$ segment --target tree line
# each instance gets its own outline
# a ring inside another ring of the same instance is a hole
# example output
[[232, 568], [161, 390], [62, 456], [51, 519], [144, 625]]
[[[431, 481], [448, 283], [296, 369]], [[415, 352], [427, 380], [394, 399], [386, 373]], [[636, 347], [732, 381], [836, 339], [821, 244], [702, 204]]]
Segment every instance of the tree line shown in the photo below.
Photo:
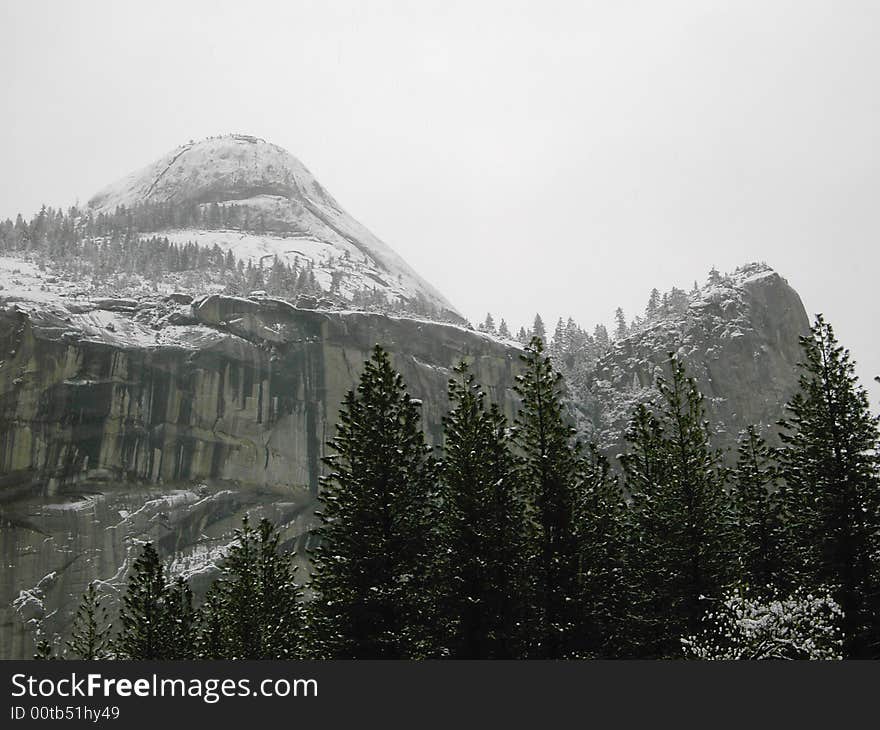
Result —
[[[626, 432], [626, 450], [613, 464], [593, 445], [578, 443], [564, 407], [564, 381], [537, 337], [526, 347], [516, 389], [522, 404], [511, 423], [463, 363], [450, 382], [443, 445], [436, 453], [425, 443], [419, 407], [386, 353], [377, 345], [357, 385], [345, 398], [328, 456], [309, 577], [299, 582], [274, 526], [264, 519], [254, 528], [246, 519], [220, 568], [221, 574], [197, 608], [185, 580], [169, 580], [152, 545], [145, 545], [128, 578], [118, 623], [112, 625], [94, 585], [84, 596], [66, 646], [71, 656], [143, 659], [224, 658], [880, 658], [880, 433], [849, 353], [837, 342], [832, 327], [819, 315], [802, 345], [799, 386], [771, 440], [756, 425], [743, 431], [733, 466], [715, 449], [701, 394], [680, 359], [671, 354], [654, 402], [637, 406]], [[44, 642], [40, 655], [58, 653]]]
[[[0, 255], [9, 254], [34, 260], [41, 265], [51, 264], [57, 273], [68, 279], [86, 282], [109, 295], [117, 291], [130, 292], [132, 285], [158, 283], [168, 275], [198, 275], [199, 288], [204, 289], [205, 275], [228, 294], [243, 296], [255, 291], [294, 301], [301, 295], [326, 298], [334, 303], [354, 306], [365, 310], [416, 315], [442, 321], [443, 314], [420, 293], [407, 299], [371, 285], [343, 288], [342, 284], [354, 264], [348, 252], [326, 261], [332, 279], [326, 287], [316, 278], [314, 262], [305, 256], [294, 256], [292, 262], [282, 260], [278, 256], [246, 261], [216, 244], [202, 245], [196, 242], [175, 242], [154, 232], [178, 228], [231, 229], [261, 233], [266, 231], [260, 221], [238, 205], [149, 203], [128, 208], [121, 206], [112, 213], [97, 213], [72, 207], [65, 211], [45, 206], [27, 222], [19, 213], [15, 220], [0, 221]], [[178, 283], [185, 289], [187, 276], [183, 276]]]

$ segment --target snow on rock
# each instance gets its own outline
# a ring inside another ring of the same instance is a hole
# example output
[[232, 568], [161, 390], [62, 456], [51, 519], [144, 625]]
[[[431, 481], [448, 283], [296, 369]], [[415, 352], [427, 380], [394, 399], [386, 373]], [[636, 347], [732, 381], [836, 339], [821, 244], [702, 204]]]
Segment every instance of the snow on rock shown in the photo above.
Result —
[[290, 263], [295, 259], [314, 262], [319, 283], [329, 289], [333, 271], [340, 270], [349, 290], [368, 285], [393, 296], [420, 297], [447, 314], [461, 317], [447, 299], [408, 265], [396, 252], [343, 210], [300, 161], [281, 147], [249, 135], [231, 135], [185, 144], [146, 167], [131, 174], [96, 194], [88, 203], [93, 213], [110, 213], [122, 206], [130, 208], [139, 204], [208, 205], [235, 205], [245, 212], [251, 224], [246, 228], [273, 232], [267, 236], [237, 231], [167, 231], [170, 240], [219, 246], [244, 261], [277, 256]]

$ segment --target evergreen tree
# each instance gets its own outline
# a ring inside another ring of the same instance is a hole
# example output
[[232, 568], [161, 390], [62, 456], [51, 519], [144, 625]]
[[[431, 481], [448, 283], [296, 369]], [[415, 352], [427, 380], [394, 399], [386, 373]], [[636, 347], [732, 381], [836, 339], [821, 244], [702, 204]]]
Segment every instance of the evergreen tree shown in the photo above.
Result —
[[531, 337], [540, 339], [543, 343], [547, 343], [546, 330], [541, 315], [537, 314], [535, 316], [531, 333]]
[[782, 496], [779, 490], [777, 469], [772, 451], [755, 426], [750, 426], [741, 434], [738, 445], [738, 458], [734, 476], [734, 487], [733, 496], [738, 535], [738, 557], [741, 583], [748, 587], [753, 595], [763, 595], [769, 588], [786, 590], [792, 587], [785, 559], [782, 504]]
[[452, 620], [450, 648], [453, 658], [514, 658], [522, 652], [525, 584], [524, 508], [517, 481], [516, 464], [509, 447], [506, 420], [495, 404], [487, 407], [485, 395], [463, 362], [456, 370], [457, 377], [449, 382], [449, 396], [452, 408], [444, 420], [444, 459], [441, 466], [442, 496], [444, 506], [442, 528], [446, 559], [442, 572], [445, 582], [444, 615]]
[[554, 350], [557, 354], [564, 352], [565, 342], [565, 325], [562, 318], [560, 317], [557, 322], [554, 332], [552, 343]]
[[168, 659], [187, 660], [195, 658], [195, 615], [192, 592], [186, 580], [179, 576], [168, 590], [167, 604], [170, 633], [168, 644]]
[[111, 634], [112, 628], [108, 619], [106, 606], [102, 603], [95, 582], [91, 582], [83, 596], [74, 618], [70, 639], [66, 643], [68, 651], [77, 659], [90, 660], [109, 658], [111, 646]]
[[809, 335], [801, 339], [805, 359], [801, 366], [800, 389], [787, 406], [788, 417], [781, 422], [783, 447], [780, 456], [790, 528], [790, 554], [803, 580], [815, 585], [829, 584], [843, 613], [844, 655], [853, 658], [880, 656], [880, 616], [878, 609], [877, 555], [880, 532], [880, 484], [878, 480], [878, 418], [871, 414], [867, 393], [858, 383], [850, 353], [839, 345], [831, 326], [818, 314]]
[[680, 651], [680, 636], [697, 632], [704, 610], [703, 597], [717, 597], [731, 580], [732, 518], [720, 455], [710, 447], [711, 434], [704, 415], [703, 398], [681, 362], [672, 355], [670, 379], [658, 378], [660, 404], [653, 410], [640, 403], [626, 433], [629, 450], [622, 458], [627, 488], [632, 496], [630, 563], [632, 567], [634, 631], [645, 657], [676, 656]]
[[621, 340], [627, 337], [629, 331], [625, 316], [622, 308], [618, 307], [615, 311], [615, 340]]
[[626, 540], [625, 536], [627, 505], [617, 479], [612, 473], [608, 460], [594, 445], [590, 445], [580, 465], [583, 486], [576, 508], [576, 533], [579, 555], [579, 598], [580, 624], [579, 651], [585, 657], [614, 658], [628, 654], [629, 638], [626, 634], [626, 623], [622, 618], [628, 610], [628, 596], [625, 589]]
[[212, 587], [199, 613], [197, 651], [202, 657], [233, 659], [295, 659], [300, 657], [304, 638], [300, 592], [295, 580], [290, 556], [280, 552], [280, 534], [270, 521], [263, 518], [255, 529], [245, 515], [241, 528], [236, 530], [234, 543], [221, 563], [221, 575]]
[[645, 312], [647, 320], [649, 320], [656, 316], [658, 313], [661, 301], [660, 294], [656, 288], [652, 288]]
[[225, 585], [219, 578], [213, 582], [197, 611], [195, 621], [195, 640], [194, 653], [197, 658], [220, 660], [234, 658], [229, 654], [230, 643], [227, 639], [227, 627]]
[[349, 392], [340, 413], [336, 434], [329, 444], [333, 453], [325, 459], [332, 472], [322, 480], [320, 542], [314, 552], [312, 588], [316, 595], [311, 604], [314, 653], [327, 658], [420, 658], [437, 651], [437, 617], [433, 615], [440, 581], [429, 567], [437, 562], [435, 532], [437, 524], [435, 466], [420, 427], [420, 403], [409, 397], [401, 375], [393, 369], [387, 353], [376, 345], [371, 360], [367, 362], [356, 391]]
[[505, 320], [502, 318], [499, 325], [498, 330], [498, 335], [503, 338], [511, 339], [511, 333]]
[[563, 394], [562, 376], [555, 371], [540, 339], [534, 337], [523, 355], [524, 370], [517, 378], [516, 391], [523, 400], [516, 422], [516, 444], [520, 452], [522, 481], [527, 499], [532, 506], [534, 523], [533, 545], [529, 568], [533, 589], [534, 619], [532, 656], [546, 658], [561, 658], [572, 655], [577, 649], [576, 629], [580, 621], [577, 599], [579, 595], [578, 575], [579, 561], [575, 516], [580, 491], [579, 457], [580, 447], [574, 440], [574, 430], [564, 421], [562, 400]]
[[169, 593], [166, 587], [164, 569], [157, 553], [151, 543], [146, 543], [139, 557], [135, 560], [128, 579], [120, 617], [123, 628], [115, 644], [119, 658], [141, 660], [162, 660], [167, 658], [171, 650], [170, 639], [173, 634], [168, 603]]

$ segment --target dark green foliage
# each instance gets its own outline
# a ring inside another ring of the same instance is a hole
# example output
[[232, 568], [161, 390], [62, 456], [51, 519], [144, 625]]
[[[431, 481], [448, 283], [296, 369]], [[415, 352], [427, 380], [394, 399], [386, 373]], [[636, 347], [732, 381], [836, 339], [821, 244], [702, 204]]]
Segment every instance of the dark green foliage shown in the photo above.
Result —
[[169, 611], [169, 591], [167, 590], [163, 565], [151, 543], [146, 543], [140, 555], [134, 562], [123, 598], [123, 607], [120, 617], [122, 628], [120, 635], [115, 643], [116, 651], [120, 658], [138, 660], [159, 660], [173, 658], [175, 651], [170, 639], [175, 634]]
[[658, 379], [660, 402], [654, 410], [640, 404], [626, 433], [630, 451], [621, 457], [632, 502], [630, 518], [630, 556], [633, 591], [633, 634], [637, 640], [641, 656], [676, 656], [680, 651], [679, 637], [698, 631], [704, 610], [704, 597], [718, 596], [733, 575], [733, 537], [730, 504], [725, 489], [725, 472], [720, 457], [710, 446], [710, 431], [704, 417], [703, 400], [693, 379], [688, 377], [681, 362], [671, 357], [671, 377]]
[[574, 439], [574, 432], [563, 416], [561, 375], [555, 371], [540, 339], [534, 337], [523, 355], [524, 370], [517, 378], [516, 392], [522, 397], [522, 405], [516, 421], [516, 444], [520, 453], [522, 482], [526, 498], [532, 509], [533, 534], [530, 559], [527, 567], [532, 581], [531, 600], [534, 608], [531, 655], [546, 658], [562, 658], [577, 651], [576, 626], [579, 622], [578, 594], [579, 547], [576, 533], [575, 512], [580, 497], [579, 446]]
[[791, 557], [803, 582], [831, 585], [834, 597], [843, 611], [844, 654], [848, 657], [880, 657], [880, 633], [878, 607], [877, 559], [880, 530], [880, 485], [878, 481], [878, 419], [871, 414], [866, 391], [858, 383], [850, 353], [838, 344], [831, 326], [819, 315], [802, 344], [805, 358], [801, 366], [800, 389], [787, 406], [788, 416], [781, 424], [783, 447], [780, 454], [788, 515]]
[[578, 560], [579, 592], [577, 604], [580, 612], [578, 646], [579, 652], [583, 657], [614, 658], [629, 653], [629, 640], [626, 623], [622, 618], [629, 609], [626, 587], [626, 540], [625, 525], [627, 505], [617, 479], [611, 472], [610, 464], [594, 445], [590, 445], [580, 463], [582, 487], [575, 508]]
[[168, 658], [183, 660], [195, 658], [195, 615], [192, 592], [186, 580], [178, 576], [175, 581], [167, 591], [167, 605], [169, 629], [169, 645]]
[[440, 576], [444, 583], [443, 615], [450, 624], [450, 655], [455, 658], [513, 658], [520, 654], [524, 645], [523, 624], [525, 613], [525, 556], [524, 509], [515, 461], [509, 447], [506, 420], [495, 404], [487, 407], [486, 396], [463, 362], [456, 370], [457, 377], [449, 382], [449, 395], [452, 408], [444, 420], [444, 458], [441, 469], [443, 566]]
[[778, 482], [778, 473], [773, 452], [755, 426], [750, 426], [740, 435], [736, 468], [733, 475], [733, 497], [737, 531], [739, 581], [755, 595], [773, 595], [778, 589], [786, 592], [793, 587], [784, 549], [784, 529], [782, 496]]
[[228, 652], [229, 643], [226, 638], [227, 626], [225, 593], [223, 583], [218, 579], [212, 584], [196, 614], [195, 623], [196, 628], [194, 653], [198, 659], [213, 659], [217, 660], [230, 659]]
[[75, 615], [70, 639], [66, 642], [67, 650], [75, 659], [91, 660], [108, 658], [111, 652], [111, 634], [112, 630], [105, 605], [101, 600], [94, 581], [82, 596], [80, 604]]
[[330, 447], [334, 453], [325, 459], [331, 471], [323, 481], [320, 542], [314, 553], [312, 617], [313, 653], [325, 657], [370, 658], [416, 658], [436, 654], [438, 578], [429, 567], [437, 563], [435, 534], [438, 523], [436, 503], [436, 470], [420, 428], [420, 405], [409, 396], [401, 376], [392, 368], [388, 355], [377, 345], [371, 360], [367, 362], [356, 391], [346, 397]]
[[236, 530], [236, 541], [221, 564], [222, 573], [210, 590], [199, 612], [196, 651], [201, 658], [228, 659], [300, 659], [303, 639], [303, 626], [299, 587], [295, 582], [290, 556], [281, 553], [279, 548], [280, 534], [268, 520], [262, 519], [257, 528], [253, 528], [245, 516], [241, 529]]

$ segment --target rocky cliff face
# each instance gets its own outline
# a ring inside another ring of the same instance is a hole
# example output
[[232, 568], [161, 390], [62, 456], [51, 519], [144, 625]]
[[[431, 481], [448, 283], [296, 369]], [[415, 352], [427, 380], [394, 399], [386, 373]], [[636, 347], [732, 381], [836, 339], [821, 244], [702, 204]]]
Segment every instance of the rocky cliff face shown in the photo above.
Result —
[[[512, 415], [517, 405], [512, 389], [518, 366], [519, 348], [458, 326], [361, 312], [305, 310], [267, 297], [186, 296], [86, 300], [44, 280], [22, 278], [18, 294], [5, 289], [0, 309], [0, 541], [5, 568], [0, 575], [0, 657], [25, 657], [32, 651], [35, 628], [64, 633], [87, 582], [99, 578], [110, 595], [117, 591], [139, 542], [152, 540], [172, 563], [172, 571], [188, 575], [196, 589], [204, 585], [245, 511], [281, 524], [289, 548], [303, 548], [312, 524], [324, 443], [333, 432], [340, 403], [376, 342], [388, 349], [415, 397], [421, 398], [428, 440], [439, 443], [451, 367], [467, 357], [492, 397]], [[614, 454], [634, 402], [654, 397], [653, 382], [671, 351], [682, 356], [701, 384], [712, 420], [720, 429], [719, 446], [730, 446], [744, 425], [773, 423], [795, 388], [799, 337], [809, 325], [798, 295], [776, 272], [753, 264], [690, 295], [685, 311], [652, 321], [614, 347], [573, 383], [584, 431]]]
[[653, 400], [657, 393], [653, 383], [658, 375], [669, 374], [668, 359], [671, 352], [683, 359], [706, 398], [707, 413], [718, 434], [717, 447], [732, 450], [740, 430], [750, 424], [770, 426], [781, 417], [783, 405], [797, 389], [797, 365], [802, 355], [798, 336], [808, 333], [809, 321], [798, 293], [777, 273], [764, 264], [749, 264], [691, 294], [683, 313], [657, 318], [613, 346], [612, 350], [598, 361], [581, 381], [578, 399], [583, 409], [585, 431], [614, 454], [623, 448], [622, 435], [635, 403]]
[[283, 527], [292, 545], [307, 536], [319, 479], [324, 442], [333, 433], [339, 405], [376, 342], [388, 349], [414, 396], [421, 399], [428, 439], [439, 440], [451, 367], [466, 357], [494, 399], [514, 411], [513, 386], [519, 350], [457, 326], [364, 313], [303, 310], [279, 300], [234, 298], [212, 295], [188, 304], [185, 297], [137, 302], [133, 300], [8, 302], [0, 313], [0, 506], [3, 527], [0, 536], [4, 564], [0, 587], [0, 657], [23, 657], [32, 651], [33, 631], [39, 620], [48, 633], [65, 628], [88, 581], [101, 578], [111, 594], [127, 569], [130, 551], [140, 540], [153, 540], [167, 556], [174, 556], [176, 571], [199, 574], [220, 553], [245, 511], [268, 516]]

